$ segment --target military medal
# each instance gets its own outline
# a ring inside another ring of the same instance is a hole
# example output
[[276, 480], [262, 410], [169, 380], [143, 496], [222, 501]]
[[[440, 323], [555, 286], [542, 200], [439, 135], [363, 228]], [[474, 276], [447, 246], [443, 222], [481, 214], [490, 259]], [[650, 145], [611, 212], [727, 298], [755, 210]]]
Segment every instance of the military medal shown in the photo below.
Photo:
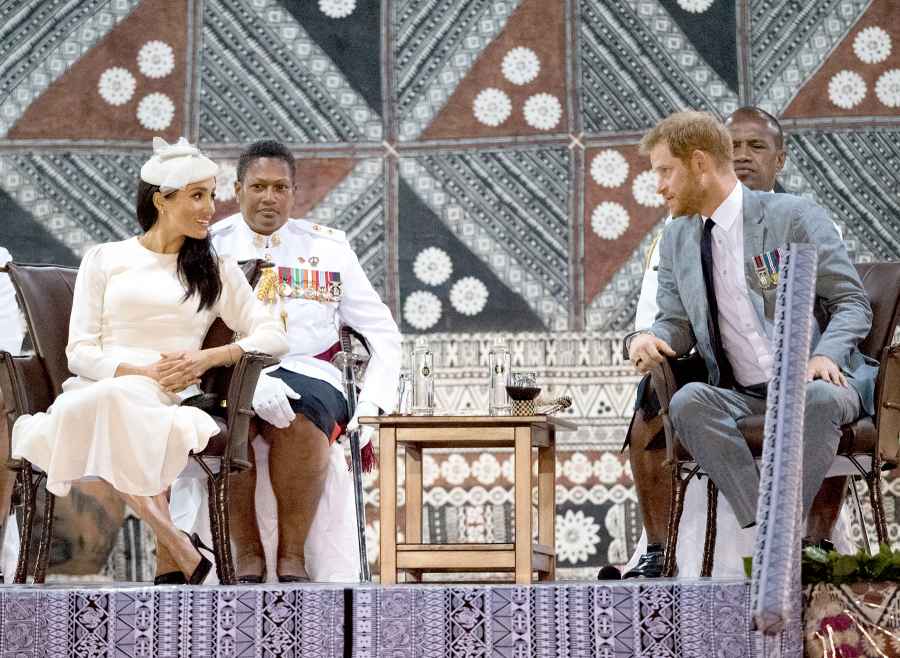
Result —
[[310, 258], [309, 257], [309, 262], [312, 267], [316, 267], [318, 265], [319, 259], [319, 258], [314, 256]]
[[754, 256], [754, 261], [755, 269], [759, 283], [762, 289], [767, 290], [776, 287], [779, 279], [779, 269], [781, 257], [780, 249], [777, 248], [769, 252], [759, 255]]
[[324, 302], [335, 302], [340, 301], [342, 294], [342, 287], [340, 272], [321, 271], [304, 268], [298, 268], [278, 267], [276, 286], [282, 297], [300, 298]]

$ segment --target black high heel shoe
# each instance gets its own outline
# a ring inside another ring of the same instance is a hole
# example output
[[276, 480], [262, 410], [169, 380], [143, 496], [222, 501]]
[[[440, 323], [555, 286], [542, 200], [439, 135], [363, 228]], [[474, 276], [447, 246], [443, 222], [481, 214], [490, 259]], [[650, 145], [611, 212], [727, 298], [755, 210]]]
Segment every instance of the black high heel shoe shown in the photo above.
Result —
[[187, 580], [181, 571], [171, 571], [154, 577], [153, 583], [155, 586], [160, 585], [180, 585], [187, 584]]
[[200, 556], [200, 561], [195, 569], [187, 579], [187, 584], [195, 585], [202, 584], [208, 575], [212, 568], [212, 562], [201, 553], [201, 549], [206, 551], [212, 553], [212, 549], [205, 545], [196, 532], [189, 536], [192, 544]]

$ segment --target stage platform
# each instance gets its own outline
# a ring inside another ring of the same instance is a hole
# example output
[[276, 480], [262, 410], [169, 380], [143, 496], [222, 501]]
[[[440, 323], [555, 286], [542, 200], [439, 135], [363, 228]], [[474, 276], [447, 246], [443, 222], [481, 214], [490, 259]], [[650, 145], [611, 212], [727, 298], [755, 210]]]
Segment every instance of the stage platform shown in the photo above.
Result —
[[749, 628], [749, 583], [733, 581], [699, 580], [638, 582], [564, 582], [526, 586], [498, 585], [400, 585], [387, 587], [352, 585], [265, 585], [226, 587], [149, 587], [145, 584], [12, 586], [0, 587], [0, 656], [182, 657], [257, 656], [336, 658], [344, 656], [405, 658], [422, 657], [608, 657], [801, 656], [799, 629], [765, 641]]

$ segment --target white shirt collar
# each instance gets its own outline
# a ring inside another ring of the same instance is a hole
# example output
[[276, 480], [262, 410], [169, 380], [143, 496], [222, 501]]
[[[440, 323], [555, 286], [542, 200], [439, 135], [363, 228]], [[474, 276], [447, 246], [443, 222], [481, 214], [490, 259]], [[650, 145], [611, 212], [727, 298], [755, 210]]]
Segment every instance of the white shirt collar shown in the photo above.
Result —
[[260, 234], [254, 231], [241, 215], [240, 220], [246, 235], [250, 237], [254, 244], [259, 247], [266, 245], [270, 245], [275, 246], [281, 243], [282, 237], [281, 232], [287, 225], [287, 223], [269, 235]]
[[733, 189], [723, 202], [716, 208], [711, 217], [715, 224], [720, 227], [725, 231], [730, 231], [736, 220], [741, 216], [743, 202], [742, 183], [736, 182]]

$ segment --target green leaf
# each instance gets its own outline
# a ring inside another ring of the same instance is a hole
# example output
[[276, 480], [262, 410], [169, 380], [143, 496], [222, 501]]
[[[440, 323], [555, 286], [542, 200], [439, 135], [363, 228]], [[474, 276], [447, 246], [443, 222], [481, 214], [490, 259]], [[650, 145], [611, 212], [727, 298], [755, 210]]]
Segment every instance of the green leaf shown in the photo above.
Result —
[[829, 564], [829, 556], [827, 552], [816, 546], [808, 546], [803, 551], [803, 556], [804, 560], [810, 560], [814, 562], [818, 562], [824, 564]]
[[833, 575], [838, 578], [845, 578], [856, 572], [859, 567], [859, 562], [852, 556], [844, 555], [840, 555], [833, 561], [832, 570]]

